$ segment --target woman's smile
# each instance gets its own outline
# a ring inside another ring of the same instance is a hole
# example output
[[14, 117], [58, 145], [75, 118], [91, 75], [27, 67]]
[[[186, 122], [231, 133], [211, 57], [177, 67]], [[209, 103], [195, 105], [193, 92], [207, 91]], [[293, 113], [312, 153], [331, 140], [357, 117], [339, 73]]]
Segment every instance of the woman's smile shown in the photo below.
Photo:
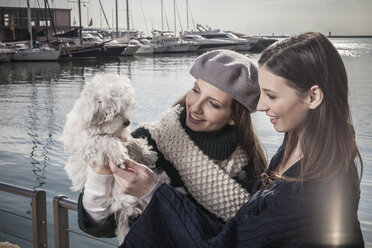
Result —
[[200, 123], [204, 120], [200, 118], [199, 118], [192, 113], [190, 112], [189, 116], [188, 117], [189, 121], [196, 124]]
[[279, 117], [272, 116], [268, 115], [270, 117], [270, 121], [274, 126], [276, 124], [279, 118]]

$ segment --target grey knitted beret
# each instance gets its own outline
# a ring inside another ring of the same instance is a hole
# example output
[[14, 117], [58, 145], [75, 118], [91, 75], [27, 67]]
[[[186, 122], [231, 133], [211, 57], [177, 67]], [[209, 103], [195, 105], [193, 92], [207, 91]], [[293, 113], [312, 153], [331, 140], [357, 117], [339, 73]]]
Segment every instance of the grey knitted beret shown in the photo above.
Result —
[[190, 71], [190, 74], [196, 78], [199, 78], [209, 83], [225, 92], [238, 101], [253, 113], [256, 109], [260, 94], [260, 89], [258, 83], [258, 75], [256, 66], [251, 61], [249, 58], [239, 53], [228, 50], [214, 50], [198, 57], [195, 62]]

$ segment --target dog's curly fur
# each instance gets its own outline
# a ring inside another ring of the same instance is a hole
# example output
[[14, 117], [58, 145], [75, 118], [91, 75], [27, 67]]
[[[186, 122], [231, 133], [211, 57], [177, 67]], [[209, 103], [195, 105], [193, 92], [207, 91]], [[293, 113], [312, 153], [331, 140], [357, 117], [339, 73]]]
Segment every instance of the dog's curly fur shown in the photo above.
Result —
[[[64, 168], [72, 182], [71, 190], [83, 190], [87, 177], [88, 171], [88, 167], [92, 165], [100, 166], [104, 166], [108, 164], [108, 160], [112, 159], [115, 163], [119, 165], [123, 163], [124, 158], [130, 158], [140, 163], [147, 165], [153, 165], [157, 159], [157, 155], [148, 145], [146, 140], [142, 139], [135, 139], [131, 137], [128, 122], [132, 115], [131, 111], [135, 104], [135, 92], [128, 78], [113, 74], [102, 74], [94, 76], [90, 83], [86, 84], [79, 97], [76, 101], [71, 111], [67, 116], [62, 138], [65, 150], [71, 154], [67, 163]], [[116, 214], [117, 224], [117, 228], [116, 232], [119, 242], [123, 241], [125, 236], [129, 230], [128, 223], [129, 217], [134, 217], [139, 215], [145, 207], [145, 202], [137, 198], [123, 194], [117, 183], [113, 180], [113, 189], [111, 194], [109, 203], [110, 207], [109, 211]]]

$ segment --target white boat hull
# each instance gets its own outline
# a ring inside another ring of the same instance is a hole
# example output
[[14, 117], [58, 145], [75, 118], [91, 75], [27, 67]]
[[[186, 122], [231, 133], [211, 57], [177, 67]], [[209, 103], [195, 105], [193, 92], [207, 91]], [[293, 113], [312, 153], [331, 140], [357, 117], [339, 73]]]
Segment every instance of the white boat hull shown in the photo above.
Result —
[[199, 47], [199, 45], [185, 44], [180, 43], [182, 44], [171, 45], [167, 45], [166, 48], [165, 53], [178, 53], [195, 52]]
[[25, 50], [21, 50], [19, 51], [15, 54], [14, 55], [12, 59], [14, 61], [51, 61], [56, 60], [58, 59], [60, 55], [60, 51], [55, 50], [39, 49], [29, 49]]
[[145, 46], [141, 46], [136, 52], [135, 55], [150, 55], [154, 53], [154, 48], [153, 46], [143, 45]]
[[135, 54], [136, 54], [136, 53], [140, 48], [140, 46], [134, 46], [130, 45], [126, 47], [125, 50], [120, 54], [123, 56], [131, 56]]
[[0, 52], [0, 62], [9, 62], [12, 58], [14, 55], [14, 53], [4, 53]]
[[163, 53], [168, 49], [164, 46], [160, 45], [159, 46], [155, 46], [154, 51], [154, 53]]

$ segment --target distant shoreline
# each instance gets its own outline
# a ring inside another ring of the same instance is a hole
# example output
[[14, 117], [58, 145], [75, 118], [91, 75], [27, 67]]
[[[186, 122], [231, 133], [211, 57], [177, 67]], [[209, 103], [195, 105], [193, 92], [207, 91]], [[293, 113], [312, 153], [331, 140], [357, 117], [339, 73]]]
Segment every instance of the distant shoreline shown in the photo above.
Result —
[[[372, 38], [372, 35], [328, 35], [330, 36], [326, 36], [329, 38]], [[263, 37], [268, 38], [287, 38], [291, 36], [283, 35], [273, 35], [275, 36], [271, 35], [272, 36], [268, 35], [264, 35]]]

